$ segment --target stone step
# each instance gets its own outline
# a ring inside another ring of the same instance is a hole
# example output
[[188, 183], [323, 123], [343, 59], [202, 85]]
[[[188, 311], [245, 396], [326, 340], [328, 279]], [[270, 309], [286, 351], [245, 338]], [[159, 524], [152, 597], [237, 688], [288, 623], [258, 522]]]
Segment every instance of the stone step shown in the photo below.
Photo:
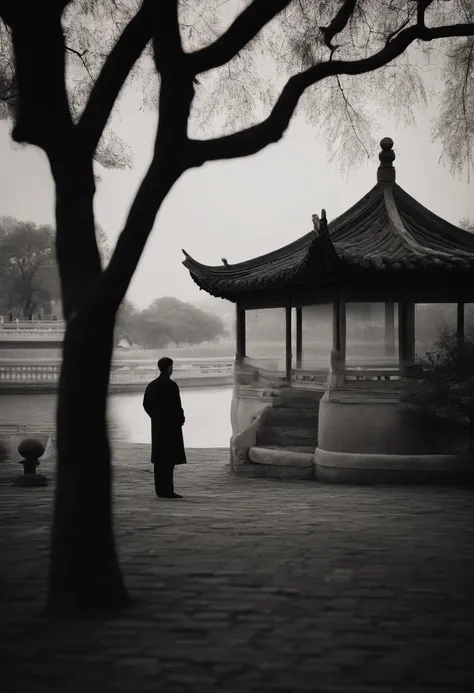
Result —
[[253, 463], [258, 464], [276, 466], [311, 468], [314, 467], [314, 453], [295, 452], [287, 449], [280, 449], [260, 447], [252, 447], [249, 451], [249, 458]]
[[257, 432], [257, 445], [266, 447], [268, 445], [281, 447], [296, 446], [311, 446], [316, 447], [318, 443], [318, 427], [317, 426], [292, 427], [290, 428], [286, 427], [264, 426], [260, 427]]
[[310, 409], [318, 406], [323, 393], [315, 392], [301, 392], [295, 395], [294, 391], [289, 394], [283, 390], [278, 396], [273, 397], [273, 407], [278, 408], [306, 408]]
[[297, 452], [309, 454], [314, 454], [316, 448], [312, 446], [304, 446], [300, 445], [290, 446], [266, 445], [265, 447], [268, 449], [280, 450], [284, 450], [293, 452]]
[[308, 425], [313, 426], [318, 424], [319, 406], [313, 406], [310, 408], [297, 408], [283, 407], [273, 408], [269, 413], [267, 420], [269, 425], [286, 426], [303, 426]]

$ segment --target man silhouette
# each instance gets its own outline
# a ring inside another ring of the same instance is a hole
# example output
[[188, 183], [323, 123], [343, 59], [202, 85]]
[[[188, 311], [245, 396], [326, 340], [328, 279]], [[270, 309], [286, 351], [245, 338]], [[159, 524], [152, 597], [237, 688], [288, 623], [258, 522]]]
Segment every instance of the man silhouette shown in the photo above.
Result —
[[148, 384], [144, 394], [143, 407], [151, 419], [152, 439], [151, 461], [154, 466], [154, 474], [155, 490], [158, 497], [163, 498], [183, 498], [174, 492], [173, 474], [175, 465], [187, 463], [182, 432], [182, 427], [185, 422], [185, 418], [181, 403], [179, 387], [171, 378], [173, 370], [173, 359], [164, 356], [158, 362], [160, 376]]

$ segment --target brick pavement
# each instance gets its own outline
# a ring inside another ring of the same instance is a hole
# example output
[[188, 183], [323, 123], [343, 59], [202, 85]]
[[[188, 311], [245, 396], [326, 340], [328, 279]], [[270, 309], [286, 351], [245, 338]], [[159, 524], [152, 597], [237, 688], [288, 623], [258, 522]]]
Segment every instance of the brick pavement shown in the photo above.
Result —
[[[115, 494], [116, 531], [123, 570], [136, 604], [117, 618], [61, 623], [37, 616], [44, 599], [52, 489], [21, 489], [10, 484], [19, 469], [12, 463], [0, 464], [1, 650], [3, 663], [0, 678], [4, 693], [141, 693], [290, 692], [345, 693], [453, 693], [474, 690], [474, 659], [471, 651], [474, 638], [474, 534], [472, 489], [396, 487], [355, 488], [263, 479], [234, 479], [225, 472], [225, 450], [190, 450], [189, 465], [176, 471], [177, 489], [187, 495], [182, 501], [159, 500], [154, 496], [147, 446], [115, 445]], [[54, 472], [51, 460], [38, 469], [52, 479]]]

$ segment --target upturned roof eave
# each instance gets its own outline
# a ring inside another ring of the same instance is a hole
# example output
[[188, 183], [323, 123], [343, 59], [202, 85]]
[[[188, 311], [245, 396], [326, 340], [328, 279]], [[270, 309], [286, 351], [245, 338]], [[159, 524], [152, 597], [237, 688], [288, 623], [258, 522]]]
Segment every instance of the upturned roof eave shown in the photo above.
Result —
[[380, 164], [377, 170], [377, 183], [366, 194], [347, 210], [327, 224], [318, 225], [319, 231], [312, 231], [281, 248], [240, 263], [211, 266], [200, 263], [183, 250], [185, 257], [183, 263], [198, 286], [212, 295], [234, 300], [242, 294], [305, 286], [313, 289], [348, 278], [357, 282], [368, 281], [383, 282], [388, 277], [391, 281], [403, 277], [410, 281], [421, 272], [426, 279], [432, 281], [434, 270], [438, 279], [447, 276], [443, 272], [474, 271], [474, 235], [439, 217], [413, 198], [396, 183], [393, 142], [389, 137], [381, 141]]
[[[182, 249], [185, 259], [182, 263], [192, 274], [196, 272], [200, 275], [209, 274], [226, 279], [230, 279], [239, 275], [244, 276], [246, 271], [257, 268], [270, 269], [272, 264], [299, 251], [304, 251], [307, 255], [314, 250], [315, 242], [318, 238], [312, 230], [294, 241], [270, 252], [245, 261], [233, 264], [215, 266], [203, 264], [191, 256], [186, 250]], [[364, 208], [368, 200], [382, 193], [383, 187], [378, 182], [369, 192], [343, 213], [328, 223], [329, 238], [334, 230], [349, 221], [352, 216], [355, 220], [361, 207]], [[332, 249], [337, 255], [337, 244], [331, 243]], [[304, 264], [305, 256], [298, 263]]]
[[181, 263], [190, 270], [196, 269], [224, 277], [228, 277], [240, 272], [244, 272], [250, 269], [254, 269], [260, 266], [270, 265], [275, 261], [291, 255], [298, 251], [308, 249], [314, 237], [313, 232], [310, 232], [288, 244], [270, 252], [242, 262], [225, 265], [206, 265], [198, 261], [183, 249], [182, 251], [185, 256], [185, 260]]
[[[443, 240], [448, 238], [455, 239], [460, 247], [455, 248], [452, 252], [463, 256], [468, 256], [474, 260], [474, 234], [444, 219], [426, 207], [408, 193], [396, 183], [393, 187], [393, 194], [397, 204], [402, 210], [402, 216], [414, 214], [418, 217], [419, 222], [424, 226], [435, 225], [445, 233]], [[429, 254], [433, 253], [433, 249], [421, 244], [419, 244], [423, 251]], [[447, 254], [440, 248], [434, 251], [443, 254]], [[429, 240], [436, 241], [434, 236]], [[406, 223], [403, 224], [407, 227]]]

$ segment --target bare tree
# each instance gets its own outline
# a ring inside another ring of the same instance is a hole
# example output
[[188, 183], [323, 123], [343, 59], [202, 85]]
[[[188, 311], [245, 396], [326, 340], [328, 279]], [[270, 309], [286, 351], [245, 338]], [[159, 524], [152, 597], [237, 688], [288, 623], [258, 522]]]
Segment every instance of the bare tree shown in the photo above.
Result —
[[[126, 293], [163, 200], [184, 172], [211, 161], [249, 156], [280, 140], [306, 91], [312, 92], [313, 117], [327, 118], [336, 148], [344, 145], [350, 132], [363, 144], [368, 116], [348, 96], [352, 86], [381, 104], [402, 93], [400, 102], [408, 113], [423, 84], [416, 78], [421, 45], [430, 57], [436, 41], [445, 71], [461, 64], [467, 77], [452, 127], [471, 143], [473, 134], [467, 125], [472, 108], [473, 7], [470, 0], [453, 0], [447, 3], [436, 0], [379, 0], [255, 0], [242, 3], [166, 0], [51, 0], [46, 4], [29, 0], [0, 0], [1, 44], [13, 47], [14, 67], [3, 57], [0, 86], [8, 113], [14, 112], [13, 140], [40, 147], [48, 156], [56, 192], [56, 245], [66, 326], [57, 413], [58, 458], [47, 604], [51, 610], [118, 608], [130, 602], [116, 554], [112, 520], [111, 461], [106, 422], [106, 404], [116, 313]], [[140, 77], [140, 71], [147, 72], [146, 99], [157, 106], [159, 116], [151, 163], [141, 183], [107, 267], [103, 269], [97, 242], [93, 205], [95, 189], [93, 158], [107, 165], [115, 162], [101, 156], [101, 147], [108, 145], [107, 124], [127, 80]], [[207, 141], [190, 136], [191, 114], [201, 118], [210, 97], [219, 109], [244, 94], [254, 120], [260, 108], [268, 108], [265, 116], [237, 130], [244, 118], [240, 111], [225, 124], [226, 133]], [[252, 108], [257, 86], [271, 83], [264, 75], [256, 81], [253, 73], [265, 54], [279, 71], [273, 87], [261, 90], [265, 97]], [[445, 119], [439, 133], [445, 143], [451, 142], [449, 102], [445, 100]], [[376, 91], [369, 75], [382, 71], [385, 90]], [[336, 100], [343, 111], [325, 112]], [[462, 149], [466, 160], [471, 160], [471, 144]], [[447, 152], [455, 162], [457, 156], [447, 145]], [[224, 77], [232, 83], [224, 92]], [[324, 80], [327, 89], [314, 88]], [[81, 443], [87, 435], [87, 454]]]

